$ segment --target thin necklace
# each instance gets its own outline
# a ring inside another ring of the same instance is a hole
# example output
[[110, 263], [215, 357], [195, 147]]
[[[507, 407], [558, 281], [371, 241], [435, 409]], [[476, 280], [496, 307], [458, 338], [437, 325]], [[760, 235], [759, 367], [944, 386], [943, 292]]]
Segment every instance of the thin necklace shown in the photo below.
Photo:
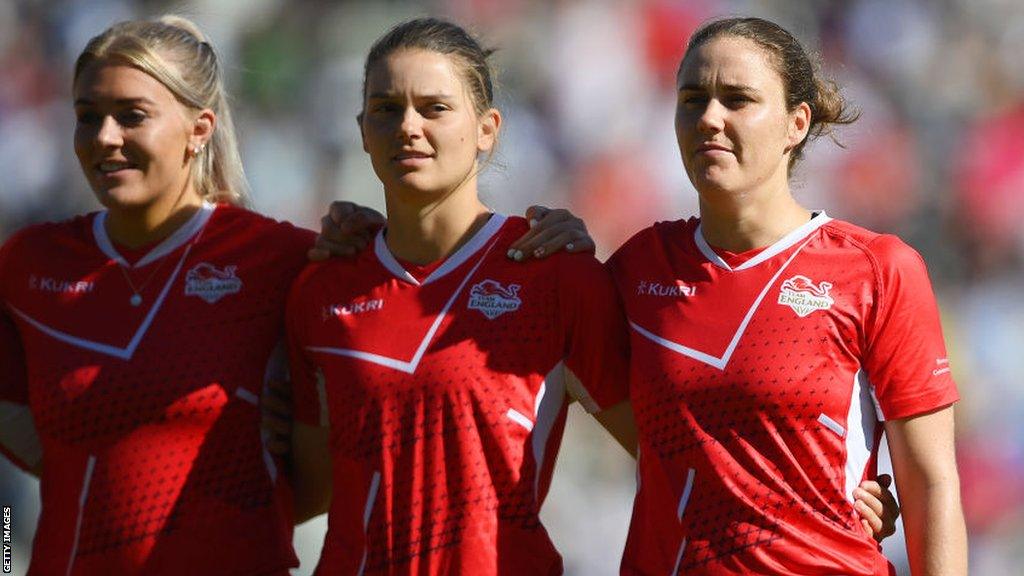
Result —
[[141, 305], [143, 301], [141, 293], [162, 267], [167, 255], [160, 257], [157, 265], [147, 277], [143, 283], [136, 288], [130, 277], [124, 265], [118, 263], [118, 268], [122, 273], [133, 294], [128, 301], [133, 307], [137, 307]]

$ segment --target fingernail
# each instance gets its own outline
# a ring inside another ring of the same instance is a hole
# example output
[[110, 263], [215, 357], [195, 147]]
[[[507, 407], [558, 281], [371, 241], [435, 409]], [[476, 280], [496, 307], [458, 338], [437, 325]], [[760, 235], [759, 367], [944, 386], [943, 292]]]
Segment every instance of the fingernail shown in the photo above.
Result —
[[566, 249], [567, 251], [571, 251], [574, 250], [574, 244], [570, 242], [571, 243], [566, 244]]
[[530, 229], [531, 228], [535, 227], [538, 223], [539, 222], [535, 219], [530, 219], [529, 222]]
[[533, 255], [534, 257], [538, 258], [542, 257], [545, 253], [545, 251], [544, 247], [538, 247], [538, 248], [534, 250]]
[[507, 257], [511, 259], [515, 259], [516, 250], [514, 249], [509, 249], [507, 252]]
[[524, 255], [523, 254], [520, 250], [515, 250], [514, 253], [513, 259], [517, 261], [521, 261], [522, 260]]

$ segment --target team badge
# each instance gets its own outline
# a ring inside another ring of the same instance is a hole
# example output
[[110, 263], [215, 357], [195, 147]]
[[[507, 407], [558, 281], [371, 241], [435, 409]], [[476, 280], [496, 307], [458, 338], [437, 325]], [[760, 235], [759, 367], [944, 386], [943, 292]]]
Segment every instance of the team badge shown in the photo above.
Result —
[[522, 302], [518, 295], [520, 286], [516, 284], [510, 284], [504, 288], [499, 282], [488, 279], [473, 286], [470, 291], [468, 309], [480, 310], [490, 321], [507, 312], [513, 312], [519, 309]]
[[827, 310], [835, 303], [828, 291], [833, 287], [831, 283], [823, 281], [816, 285], [806, 276], [798, 275], [783, 281], [777, 303], [791, 307], [798, 316], [805, 317], [817, 310]]
[[185, 296], [198, 296], [211, 305], [225, 296], [239, 292], [242, 287], [242, 282], [235, 274], [237, 266], [233, 265], [225, 266], [222, 271], [208, 263], [201, 263], [187, 272], [185, 282]]

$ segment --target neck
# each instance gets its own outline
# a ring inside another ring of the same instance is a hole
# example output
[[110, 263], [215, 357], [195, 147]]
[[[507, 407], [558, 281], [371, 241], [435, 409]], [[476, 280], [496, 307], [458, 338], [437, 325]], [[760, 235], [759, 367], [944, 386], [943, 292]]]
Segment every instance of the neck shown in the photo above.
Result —
[[448, 256], [468, 241], [487, 222], [491, 211], [479, 200], [475, 186], [467, 187], [430, 203], [419, 202], [397, 194], [386, 193], [387, 223], [386, 244], [395, 257], [420, 265], [427, 264]]
[[188, 221], [202, 206], [202, 199], [196, 193], [183, 193], [176, 201], [171, 204], [156, 202], [151, 205], [137, 207], [109, 207], [105, 224], [106, 232], [112, 240], [129, 248], [138, 248], [166, 238]]
[[747, 194], [700, 194], [701, 230], [706, 241], [713, 246], [733, 252], [739, 252], [769, 246], [808, 221], [811, 216], [811, 212], [797, 203], [790, 193], [788, 182], [770, 189]]

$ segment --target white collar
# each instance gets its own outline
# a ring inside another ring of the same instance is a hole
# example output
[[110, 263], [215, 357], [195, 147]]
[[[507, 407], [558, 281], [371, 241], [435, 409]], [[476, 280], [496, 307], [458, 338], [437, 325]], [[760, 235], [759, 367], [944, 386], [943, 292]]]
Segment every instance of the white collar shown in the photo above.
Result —
[[215, 204], [204, 201], [199, 210], [184, 224], [168, 237], [133, 264], [129, 264], [117, 251], [108, 235], [104, 225], [108, 213], [106, 210], [99, 212], [93, 221], [93, 232], [96, 243], [102, 252], [120, 265], [127, 268], [140, 268], [155, 261], [178, 248], [190, 239], [204, 227], [216, 208]]
[[476, 232], [472, 238], [447, 258], [445, 262], [420, 282], [401, 265], [387, 247], [385, 239], [385, 229], [380, 230], [375, 238], [374, 251], [381, 264], [398, 278], [414, 285], [425, 285], [444, 276], [462, 264], [483, 247], [498, 231], [507, 220], [506, 216], [494, 213], [481, 229]]
[[815, 211], [814, 216], [807, 222], [790, 232], [755, 256], [735, 268], [730, 267], [714, 250], [707, 242], [702, 233], [702, 224], [698, 224], [694, 232], [694, 239], [698, 248], [708, 261], [721, 268], [732, 271], [738, 271], [754, 267], [791, 247], [800, 240], [832, 219], [823, 211]]

